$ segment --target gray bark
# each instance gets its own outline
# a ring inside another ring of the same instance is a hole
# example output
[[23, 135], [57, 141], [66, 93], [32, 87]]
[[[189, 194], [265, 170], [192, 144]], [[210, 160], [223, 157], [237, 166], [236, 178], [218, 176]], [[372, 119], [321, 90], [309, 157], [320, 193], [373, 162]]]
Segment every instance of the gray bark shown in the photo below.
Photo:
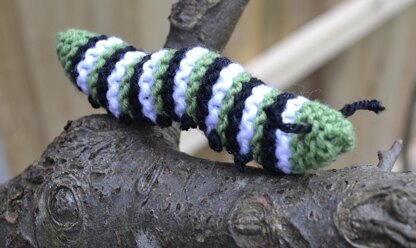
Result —
[[[0, 186], [0, 247], [243, 247], [416, 247], [416, 175], [412, 173], [391, 173], [389, 169], [397, 157], [401, 145], [400, 141], [388, 151], [380, 153], [380, 166], [360, 165], [339, 170], [319, 171], [308, 175], [280, 176], [266, 174], [263, 170], [249, 168], [245, 173], [238, 172], [232, 165], [204, 160], [192, 157], [177, 151], [179, 133], [177, 127], [162, 129], [141, 124], [127, 127], [108, 115], [93, 115], [68, 123], [62, 134], [49, 145], [39, 160], [34, 162], [27, 170], [7, 183]], [[217, 14], [232, 3], [241, 8], [238, 13], [222, 13], [236, 22], [247, 0], [211, 1], [207, 0], [208, 4], [202, 15], [193, 15], [191, 10], [190, 18], [198, 17], [197, 24], [186, 24], [183, 28], [174, 21], [166, 46], [181, 47], [199, 43], [200, 39], [211, 48], [221, 49], [226, 39], [219, 43], [207, 41], [217, 37], [209, 32], [228, 37], [232, 30], [223, 29], [221, 25], [228, 25], [230, 21], [215, 19], [218, 24], [206, 30], [204, 36], [199, 35], [206, 22], [211, 23], [209, 16]], [[175, 8], [185, 9], [197, 1], [181, 1]], [[190, 36], [186, 27], [200, 31]], [[174, 38], [188, 36], [192, 38]]]

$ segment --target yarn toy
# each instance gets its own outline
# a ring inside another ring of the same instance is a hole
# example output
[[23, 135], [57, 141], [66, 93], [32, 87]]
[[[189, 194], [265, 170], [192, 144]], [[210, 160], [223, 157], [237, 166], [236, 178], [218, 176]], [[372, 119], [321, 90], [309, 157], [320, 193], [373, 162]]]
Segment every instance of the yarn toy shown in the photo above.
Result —
[[204, 132], [212, 149], [219, 152], [225, 147], [228, 152], [233, 155], [235, 164], [239, 170], [243, 171], [246, 163], [254, 160], [268, 170], [281, 173], [304, 173], [330, 164], [341, 154], [352, 150], [355, 144], [354, 126], [346, 118], [354, 114], [355, 110], [364, 109], [377, 113], [385, 109], [377, 100], [363, 100], [348, 104], [338, 111], [316, 101], [311, 101], [304, 97], [285, 92], [270, 87], [244, 70], [242, 66], [219, 54], [200, 46], [176, 50], [166, 48], [150, 54], [138, 50], [119, 38], [76, 29], [71, 29], [57, 34], [57, 55], [69, 79], [88, 96], [89, 101], [94, 108], [103, 107], [114, 116], [126, 123], [145, 121], [164, 127], [170, 126], [173, 121], [180, 122], [182, 130], [198, 127]]

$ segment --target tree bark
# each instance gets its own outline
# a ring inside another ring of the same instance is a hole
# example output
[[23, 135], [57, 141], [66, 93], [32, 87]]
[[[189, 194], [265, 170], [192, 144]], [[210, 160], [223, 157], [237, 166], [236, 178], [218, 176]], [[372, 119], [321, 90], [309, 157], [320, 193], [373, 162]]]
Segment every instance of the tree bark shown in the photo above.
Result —
[[[62, 134], [49, 145], [39, 160], [34, 162], [26, 171], [0, 187], [0, 247], [225, 247], [416, 247], [416, 175], [412, 173], [393, 173], [388, 171], [400, 151], [401, 142], [396, 143], [391, 150], [380, 153], [380, 166], [361, 165], [338, 170], [322, 171], [300, 176], [279, 176], [266, 174], [263, 170], [249, 168], [246, 173], [240, 173], [232, 165], [204, 160], [192, 157], [177, 151], [179, 132], [177, 127], [162, 129], [142, 124], [127, 127], [108, 115], [93, 115], [68, 123]], [[171, 16], [172, 28], [166, 46], [180, 48], [198, 43], [211, 44], [207, 47], [220, 50], [230, 34], [231, 30], [220, 25], [234, 26], [247, 0], [223, 1], [206, 1], [206, 8], [202, 8], [196, 1], [179, 1]], [[188, 16], [183, 22], [192, 23], [181, 26], [176, 16]], [[210, 41], [218, 39], [214, 33], [224, 37], [222, 42]], [[205, 29], [205, 25], [212, 24], [213, 20], [218, 24]], [[212, 18], [222, 13], [226, 18]], [[228, 7], [230, 12], [221, 12]], [[189, 29], [197, 30], [193, 35]], [[238, 11], [231, 7], [234, 3]], [[176, 14], [175, 9], [183, 12]]]

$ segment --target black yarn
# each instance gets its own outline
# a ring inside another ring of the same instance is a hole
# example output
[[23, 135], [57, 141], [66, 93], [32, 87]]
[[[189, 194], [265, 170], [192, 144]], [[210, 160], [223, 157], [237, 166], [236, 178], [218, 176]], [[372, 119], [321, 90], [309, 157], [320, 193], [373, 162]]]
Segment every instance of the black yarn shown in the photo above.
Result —
[[265, 83], [253, 77], [249, 81], [242, 84], [242, 88], [240, 92], [238, 92], [234, 98], [233, 106], [229, 111], [227, 115], [229, 125], [228, 126], [225, 131], [226, 137], [228, 138], [227, 143], [227, 151], [232, 154], [240, 161], [243, 159], [238, 158], [240, 149], [239, 145], [237, 141], [237, 135], [239, 130], [239, 126], [241, 121], [246, 99], [252, 94], [252, 89], [257, 86]]
[[82, 59], [84, 59], [86, 51], [94, 46], [98, 41], [107, 39], [108, 37], [105, 35], [99, 35], [101, 36], [96, 36], [89, 38], [87, 43], [82, 46], [79, 47], [71, 60], [71, 64], [72, 66], [69, 74], [70, 74], [71, 81], [76, 85], [79, 90], [81, 90], [81, 88], [76, 84], [76, 80], [78, 76], [77, 66]]
[[281, 130], [287, 133], [292, 133], [296, 134], [307, 133], [311, 132], [312, 128], [312, 125], [293, 124], [289, 123], [283, 123], [281, 119], [277, 127]]
[[385, 108], [378, 100], [372, 99], [374, 100], [363, 100], [344, 105], [344, 107], [340, 110], [339, 111], [346, 117], [352, 116], [357, 110], [368, 110], [373, 112], [377, 114], [385, 110]]
[[253, 160], [253, 155], [251, 151], [249, 154], [243, 155], [235, 155], [234, 158], [234, 163], [236, 167], [240, 172], [244, 172], [246, 168], [246, 164], [250, 161]]
[[197, 127], [197, 123], [195, 123], [193, 119], [187, 114], [186, 113], [182, 115], [181, 120], [180, 119], [181, 126], [180, 126], [182, 130], [189, 130], [191, 128], [195, 128]]
[[123, 124], [127, 125], [131, 125], [133, 124], [133, 120], [127, 115], [129, 114], [121, 113], [119, 117], [119, 119]]
[[163, 84], [160, 93], [163, 99], [163, 106], [165, 113], [175, 121], [179, 121], [179, 117], [176, 114], [174, 110], [175, 104], [173, 97], [174, 87], [174, 80], [176, 73], [180, 66], [180, 63], [189, 49], [190, 48], [181, 49], [176, 51], [173, 56], [169, 63], [168, 68], [163, 76]]
[[221, 139], [217, 131], [217, 130], [214, 129], [207, 135], [208, 143], [211, 149], [217, 152], [221, 152], [223, 148], [222, 146]]
[[156, 124], [161, 127], [164, 128], [168, 127], [172, 125], [172, 120], [169, 116], [162, 114], [157, 114], [156, 119]]
[[212, 96], [212, 87], [218, 79], [221, 71], [224, 67], [228, 66], [232, 62], [228, 58], [222, 57], [218, 57], [211, 63], [206, 72], [201, 80], [197, 95], [197, 108], [196, 115], [198, 124], [200, 129], [205, 132], [206, 128], [205, 121], [206, 117], [209, 113], [208, 104], [209, 101]]
[[90, 94], [88, 97], [88, 100], [91, 106], [95, 109], [101, 108], [100, 107], [99, 103], [96, 102]]
[[104, 64], [102, 68], [100, 70], [98, 74], [97, 82], [96, 86], [98, 102], [99, 104], [108, 110], [108, 103], [106, 93], [107, 95], [108, 87], [108, 83], [107, 79], [113, 70], [115, 66], [115, 65], [124, 55], [126, 53], [130, 51], [138, 51], [132, 46], [126, 46], [128, 47], [121, 48], [116, 50], [111, 56], [106, 59]]
[[128, 95], [129, 109], [133, 116], [132, 117], [128, 116], [128, 114], [123, 112], [121, 118], [120, 118], [123, 122], [127, 121], [127, 123], [131, 121], [133, 121], [140, 120], [144, 118], [142, 112], [142, 105], [138, 98], [140, 91], [140, 89], [138, 85], [138, 81], [141, 76], [143, 72], [143, 65], [151, 58], [151, 54], [144, 56], [141, 61], [134, 65], [134, 70], [133, 74], [129, 80], [128, 82], [130, 86], [129, 89]]
[[281, 115], [285, 108], [287, 101], [296, 97], [294, 94], [288, 93], [283, 93], [278, 95], [275, 101], [270, 105], [265, 108], [265, 112], [267, 116], [263, 129], [263, 138], [261, 142], [261, 163], [263, 167], [267, 170], [275, 172], [279, 172], [277, 168], [275, 168], [275, 163], [276, 165], [279, 159], [275, 157], [276, 143], [276, 136], [275, 132], [279, 125], [278, 123], [281, 119]]

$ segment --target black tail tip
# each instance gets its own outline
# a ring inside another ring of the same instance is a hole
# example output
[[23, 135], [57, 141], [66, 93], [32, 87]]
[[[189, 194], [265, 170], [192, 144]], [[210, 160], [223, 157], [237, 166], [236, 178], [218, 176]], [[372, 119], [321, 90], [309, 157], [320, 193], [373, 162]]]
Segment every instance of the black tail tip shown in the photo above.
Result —
[[375, 99], [371, 100], [363, 100], [344, 105], [344, 106], [340, 111], [346, 118], [353, 115], [357, 110], [366, 110], [371, 111], [377, 114], [385, 110], [385, 108], [381, 103], [381, 102]]
[[370, 109], [368, 110], [370, 110], [377, 114], [385, 110], [385, 108], [380, 101], [379, 101], [375, 99], [374, 99], [370, 101], [369, 106], [370, 104]]

